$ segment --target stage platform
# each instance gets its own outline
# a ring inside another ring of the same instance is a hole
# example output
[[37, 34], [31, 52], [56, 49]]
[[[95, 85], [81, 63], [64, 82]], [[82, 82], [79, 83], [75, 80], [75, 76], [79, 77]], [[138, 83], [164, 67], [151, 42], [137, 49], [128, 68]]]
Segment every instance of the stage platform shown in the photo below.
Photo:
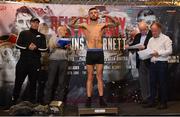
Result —
[[[113, 103], [109, 104], [112, 108], [115, 107], [119, 108], [118, 109], [118, 116], [142, 116], [146, 115], [150, 116], [154, 115], [169, 116], [173, 115], [174, 116], [180, 116], [180, 100], [178, 101], [172, 101], [168, 102], [168, 108], [164, 110], [159, 110], [155, 108], [143, 108], [142, 105], [136, 103], [130, 102], [132, 103], [125, 103], [127, 102], [121, 103]], [[64, 110], [64, 116], [77, 116], [82, 114], [78, 112], [81, 110], [84, 108], [79, 108], [80, 106], [80, 104], [66, 104]], [[3, 107], [0, 107], [0, 116], [7, 116], [9, 115], [8, 110], [4, 110]], [[108, 116], [108, 113], [99, 113], [100, 116], [101, 115]], [[117, 114], [116, 113], [110, 114], [109, 112], [109, 115]], [[97, 114], [90, 114], [96, 116]], [[100, 112], [103, 111], [105, 110], [100, 110]], [[95, 110], [97, 108], [96, 106]], [[90, 107], [89, 111], [91, 109]], [[87, 115], [86, 112], [85, 115]]]
[[86, 107], [85, 104], [79, 104], [78, 107], [78, 114], [79, 116], [84, 115], [118, 115], [118, 107], [113, 106], [111, 105], [112, 106], [108, 105], [107, 107], [100, 107], [94, 104], [90, 107]]

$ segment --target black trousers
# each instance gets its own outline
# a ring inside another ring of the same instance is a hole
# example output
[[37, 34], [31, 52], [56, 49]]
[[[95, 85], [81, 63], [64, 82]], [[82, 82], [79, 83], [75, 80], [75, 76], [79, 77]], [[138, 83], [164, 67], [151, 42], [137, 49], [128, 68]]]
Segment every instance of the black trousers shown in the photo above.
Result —
[[66, 77], [68, 65], [68, 61], [66, 60], [51, 60], [49, 61], [48, 74], [48, 79], [46, 83], [44, 99], [44, 103], [47, 104], [48, 104], [53, 100], [59, 101], [63, 101], [64, 100], [66, 84], [66, 79], [67, 79]]
[[167, 103], [167, 77], [168, 67], [168, 63], [165, 61], [159, 61], [155, 63], [151, 63], [150, 68], [150, 102], [153, 103], [154, 103], [157, 92], [158, 90], [160, 101], [160, 103], [163, 104]]
[[150, 84], [149, 71], [149, 67], [145, 62], [145, 61], [140, 60], [139, 67], [139, 80], [141, 92], [141, 95], [143, 100], [148, 100], [148, 99], [150, 95]]
[[22, 85], [26, 77], [28, 76], [28, 77], [29, 87], [28, 85], [29, 90], [26, 90], [29, 92], [25, 92], [27, 95], [27, 99], [25, 100], [29, 101], [34, 102], [32, 103], [36, 102], [36, 85], [40, 69], [40, 59], [32, 59], [20, 58], [16, 66], [16, 70], [15, 75], [16, 75], [14, 88], [13, 93], [13, 97], [15, 101], [16, 102], [19, 98], [21, 91]]
[[48, 71], [46, 70], [41, 70], [39, 74], [39, 75], [37, 83], [38, 87], [37, 85], [37, 102], [42, 104], [43, 102], [44, 95], [45, 85], [47, 81], [48, 77]]

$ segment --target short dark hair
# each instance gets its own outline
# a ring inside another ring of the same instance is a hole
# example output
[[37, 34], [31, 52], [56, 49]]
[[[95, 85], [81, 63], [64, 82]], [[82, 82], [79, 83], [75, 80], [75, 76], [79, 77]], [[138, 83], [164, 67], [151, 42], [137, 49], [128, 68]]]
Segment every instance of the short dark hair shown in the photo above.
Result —
[[40, 22], [40, 20], [38, 18], [34, 17], [32, 17], [30, 21], [31, 22], [36, 22], [34, 21]]
[[90, 12], [92, 10], [99, 10], [95, 7], [91, 7], [93, 8], [90, 8], [88, 12]]
[[151, 28], [154, 24], [155, 25], [160, 29], [162, 29], [162, 25], [158, 22], [154, 22], [153, 24], [152, 22]]

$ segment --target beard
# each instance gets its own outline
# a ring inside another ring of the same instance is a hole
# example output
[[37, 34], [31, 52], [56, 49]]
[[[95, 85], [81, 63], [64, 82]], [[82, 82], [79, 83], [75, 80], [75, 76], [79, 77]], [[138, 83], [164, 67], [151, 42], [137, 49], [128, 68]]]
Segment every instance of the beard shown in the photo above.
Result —
[[90, 20], [93, 21], [97, 21], [98, 19], [98, 17], [94, 18], [91, 17]]

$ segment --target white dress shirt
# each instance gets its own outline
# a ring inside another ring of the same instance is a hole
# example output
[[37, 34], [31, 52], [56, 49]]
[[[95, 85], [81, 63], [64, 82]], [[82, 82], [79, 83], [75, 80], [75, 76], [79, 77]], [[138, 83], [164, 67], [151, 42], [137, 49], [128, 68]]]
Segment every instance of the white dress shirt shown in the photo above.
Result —
[[144, 45], [145, 40], [147, 36], [148, 35], [142, 35], [140, 40], [140, 44]]
[[149, 48], [149, 49], [157, 51], [159, 55], [158, 57], [153, 57], [151, 58], [151, 62], [162, 61], [168, 61], [168, 57], [171, 53], [172, 55], [172, 43], [171, 39], [167, 36], [161, 33], [159, 36], [160, 37], [154, 38], [155, 37], [150, 38], [149, 42], [148, 43], [147, 48]]

